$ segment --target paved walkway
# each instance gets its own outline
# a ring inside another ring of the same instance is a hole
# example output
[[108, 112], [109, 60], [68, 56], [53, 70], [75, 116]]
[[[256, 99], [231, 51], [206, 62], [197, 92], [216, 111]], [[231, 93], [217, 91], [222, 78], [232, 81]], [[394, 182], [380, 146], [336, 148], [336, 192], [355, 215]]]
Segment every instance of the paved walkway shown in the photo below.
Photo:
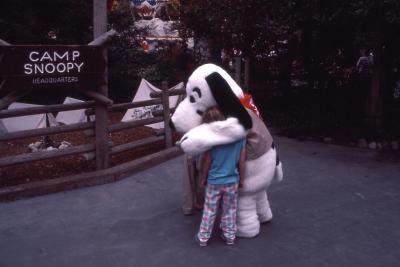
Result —
[[227, 247], [215, 236], [207, 248], [200, 248], [192, 240], [199, 224], [200, 214], [184, 217], [180, 211], [181, 191], [180, 181], [182, 157], [178, 157], [158, 166], [116, 183], [87, 188], [8, 203], [0, 203], [0, 266], [58, 266], [83, 266], [87, 267], [116, 266], [306, 266], [400, 266], [400, 156], [366, 150], [309, 142], [304, 142], [278, 137], [276, 141], [284, 167], [285, 178], [282, 183], [273, 185], [270, 191], [270, 198], [275, 217], [273, 222], [262, 226], [261, 234], [253, 239], [239, 239], [234, 247]]

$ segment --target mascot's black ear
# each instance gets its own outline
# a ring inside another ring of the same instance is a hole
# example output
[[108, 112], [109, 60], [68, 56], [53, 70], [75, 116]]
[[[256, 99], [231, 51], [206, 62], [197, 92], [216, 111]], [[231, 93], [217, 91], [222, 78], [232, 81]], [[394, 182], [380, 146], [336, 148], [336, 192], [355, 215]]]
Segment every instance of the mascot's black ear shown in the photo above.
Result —
[[243, 107], [238, 98], [234, 93], [225, 79], [217, 72], [213, 72], [205, 78], [216, 101], [219, 106], [226, 117], [236, 117], [246, 130], [252, 128], [252, 121], [250, 116], [244, 107]]

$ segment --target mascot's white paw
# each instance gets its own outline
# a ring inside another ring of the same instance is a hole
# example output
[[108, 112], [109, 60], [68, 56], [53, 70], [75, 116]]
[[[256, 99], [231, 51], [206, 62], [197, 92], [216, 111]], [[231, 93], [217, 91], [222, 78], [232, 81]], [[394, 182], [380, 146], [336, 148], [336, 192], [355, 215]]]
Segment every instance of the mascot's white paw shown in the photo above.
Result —
[[179, 144], [184, 152], [189, 155], [196, 155], [204, 152], [210, 149], [212, 146], [230, 143], [242, 138], [246, 138], [247, 132], [243, 126], [239, 123], [237, 119], [232, 117], [222, 121], [217, 121], [205, 124], [202, 124], [192, 129], [184, 135], [179, 142]]

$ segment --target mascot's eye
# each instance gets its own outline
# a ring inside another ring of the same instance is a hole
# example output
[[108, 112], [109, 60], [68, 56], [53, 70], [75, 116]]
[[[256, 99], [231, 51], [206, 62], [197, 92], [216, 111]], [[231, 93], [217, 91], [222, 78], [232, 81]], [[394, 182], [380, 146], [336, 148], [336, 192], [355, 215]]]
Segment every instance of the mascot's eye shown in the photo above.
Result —
[[192, 91], [197, 93], [199, 98], [203, 97], [202, 96], [201, 91], [198, 87], [196, 87], [193, 89], [194, 90]]
[[200, 110], [197, 110], [196, 113], [201, 116], [203, 116], [204, 112]]
[[[202, 96], [201, 90], [197, 87], [195, 87], [192, 91], [193, 93], [197, 93], [197, 98], [201, 98]], [[195, 103], [196, 102], [196, 98], [192, 95], [190, 95], [189, 99], [191, 103]]]

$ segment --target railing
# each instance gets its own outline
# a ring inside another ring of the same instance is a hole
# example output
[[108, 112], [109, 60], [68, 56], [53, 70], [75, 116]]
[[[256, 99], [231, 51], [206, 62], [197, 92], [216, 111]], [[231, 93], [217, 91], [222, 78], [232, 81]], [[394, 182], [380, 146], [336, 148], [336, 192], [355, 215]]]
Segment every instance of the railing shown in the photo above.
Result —
[[[103, 130], [107, 133], [100, 133], [95, 128], [95, 122], [84, 122], [66, 125], [61, 125], [44, 128], [4, 133], [0, 135], [0, 142], [5, 142], [39, 136], [50, 136], [56, 134], [77, 131], [84, 131], [86, 136], [91, 136], [97, 139], [102, 136], [106, 136], [108, 140], [96, 140], [96, 142], [103, 142], [108, 144], [108, 149], [100, 151], [96, 150], [94, 144], [85, 144], [62, 149], [63, 150], [43, 151], [16, 155], [0, 158], [0, 167], [4, 167], [41, 160], [86, 153], [86, 157], [90, 159], [99, 158], [108, 160], [105, 165], [110, 166], [109, 157], [112, 155], [153, 143], [164, 140], [166, 149], [172, 147], [172, 132], [168, 125], [171, 111], [169, 104], [169, 96], [174, 95], [184, 94], [184, 90], [167, 90], [167, 85], [163, 83], [162, 92], [150, 95], [155, 99], [139, 102], [123, 103], [111, 105], [106, 108], [107, 113], [111, 112], [115, 112], [132, 108], [143, 107], [153, 105], [162, 104], [163, 108], [162, 111], [154, 112], [153, 118], [149, 118], [124, 122], [120, 122], [108, 125], [108, 122], [103, 122], [107, 125]], [[81, 103], [64, 104], [4, 110], [0, 110], [0, 119], [46, 113], [53, 113], [86, 108], [86, 115], [96, 114], [95, 108], [98, 108], [93, 100]], [[113, 145], [108, 134], [159, 122], [164, 122], [164, 130], [151, 137], [123, 144]], [[96, 120], [100, 119], [96, 116]]]

